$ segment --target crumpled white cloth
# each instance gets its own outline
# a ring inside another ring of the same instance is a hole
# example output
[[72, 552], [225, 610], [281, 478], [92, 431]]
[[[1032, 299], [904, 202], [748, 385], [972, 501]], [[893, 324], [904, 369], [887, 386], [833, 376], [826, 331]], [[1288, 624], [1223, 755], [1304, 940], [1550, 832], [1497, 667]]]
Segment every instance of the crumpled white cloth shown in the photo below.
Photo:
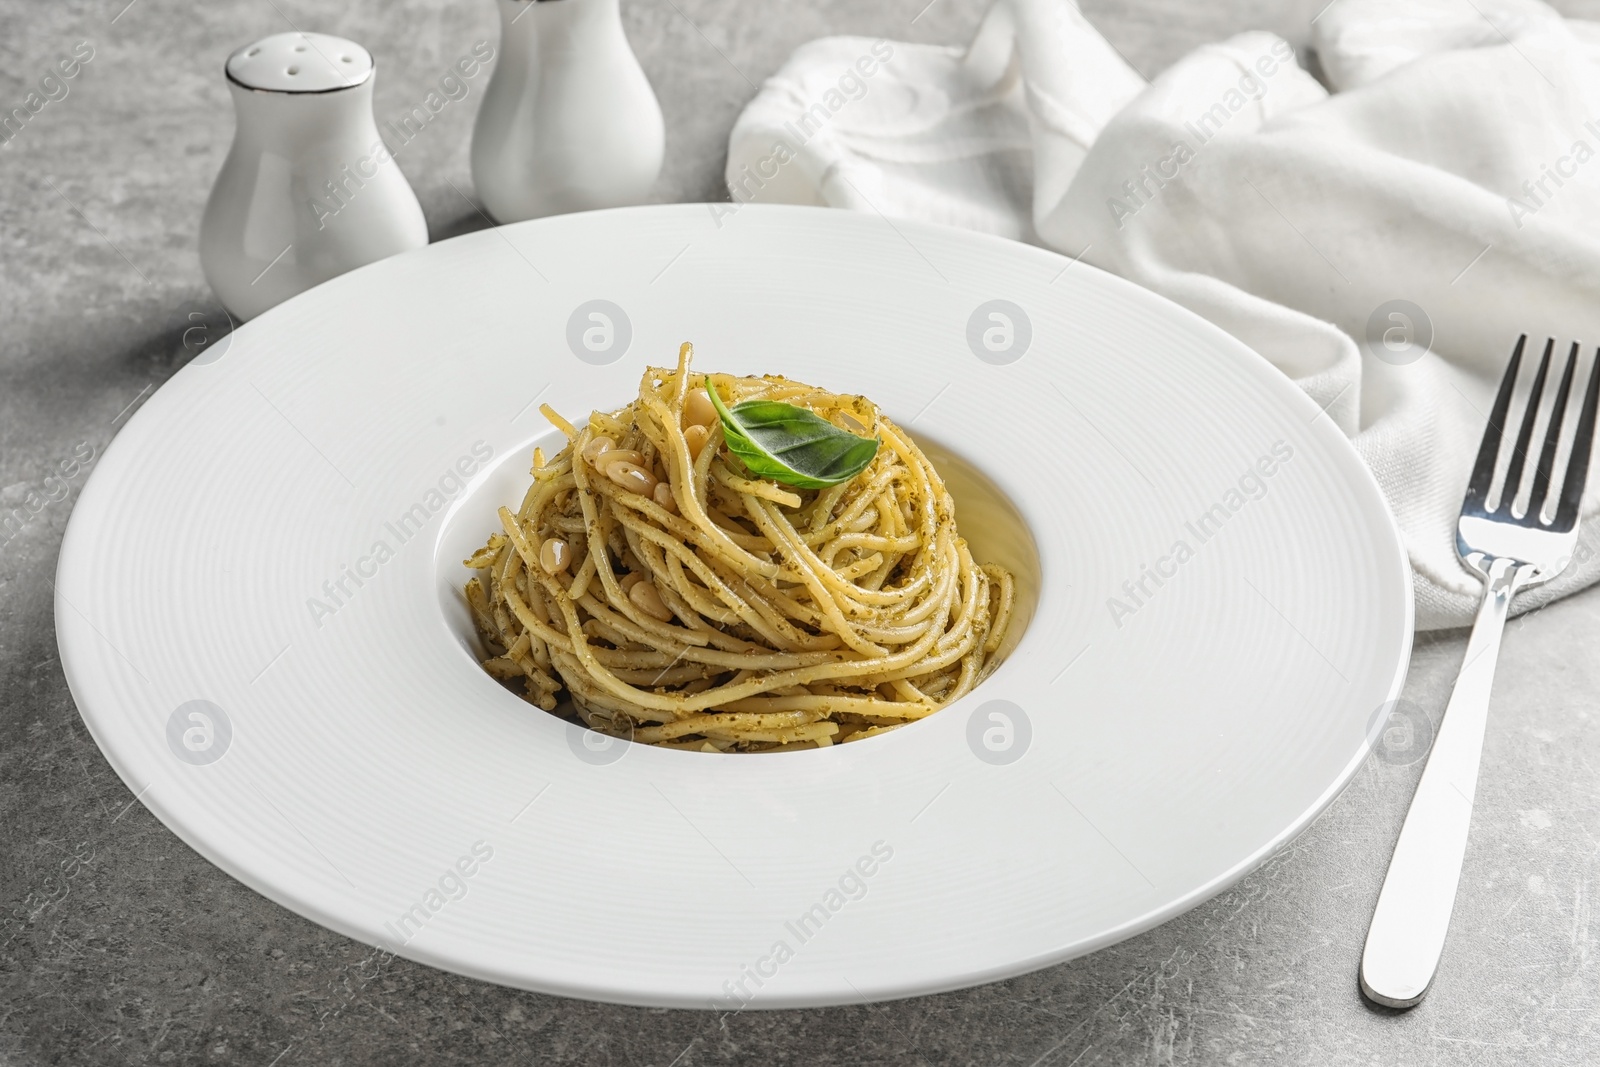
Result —
[[[1154, 289], [1225, 328], [1274, 363], [1328, 411], [1373, 471], [1398, 522], [1413, 569], [1419, 630], [1469, 624], [1481, 588], [1454, 557], [1454, 523], [1497, 382], [1518, 334], [1600, 345], [1600, 25], [1563, 18], [1537, 0], [1336, 0], [1314, 21], [1312, 46], [1330, 94], [1278, 36], [1256, 31], [1198, 49], [1146, 84], [1068, 0], [997, 0], [968, 49], [834, 37], [803, 45], [747, 106], [731, 134], [726, 178], [734, 198], [829, 205], [964, 226], [1050, 246]], [[1525, 611], [1600, 579], [1600, 528], [1592, 492], [1583, 511], [1586, 533], [1570, 568], [1555, 581], [1517, 599]]]

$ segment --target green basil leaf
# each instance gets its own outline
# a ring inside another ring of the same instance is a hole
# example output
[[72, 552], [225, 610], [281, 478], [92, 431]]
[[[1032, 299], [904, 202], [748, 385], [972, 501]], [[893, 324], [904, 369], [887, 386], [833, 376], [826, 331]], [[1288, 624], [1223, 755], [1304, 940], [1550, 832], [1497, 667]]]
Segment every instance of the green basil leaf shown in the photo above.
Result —
[[743, 401], [729, 411], [708, 378], [706, 390], [721, 420], [728, 447], [753, 474], [796, 488], [813, 489], [841, 484], [856, 476], [870, 464], [880, 447], [880, 439], [861, 437], [836, 426], [807, 409], [775, 401], [759, 400]]

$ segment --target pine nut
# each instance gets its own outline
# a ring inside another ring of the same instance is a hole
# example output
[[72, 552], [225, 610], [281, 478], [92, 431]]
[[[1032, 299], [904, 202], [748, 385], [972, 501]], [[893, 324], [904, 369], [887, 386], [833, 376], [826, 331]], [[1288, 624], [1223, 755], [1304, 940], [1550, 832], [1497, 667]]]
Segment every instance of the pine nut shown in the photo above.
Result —
[[545, 539], [540, 549], [539, 561], [542, 568], [549, 574], [553, 575], [566, 570], [571, 561], [571, 549], [567, 542], [559, 538], [552, 538]]
[[592, 465], [597, 465], [598, 460], [601, 455], [615, 448], [615, 441], [607, 436], [595, 436], [587, 443], [582, 451], [583, 458]]
[[666, 622], [671, 620], [673, 616], [662, 599], [655, 585], [649, 581], [641, 580], [630, 589], [628, 595], [631, 602], [641, 611], [659, 621]]
[[664, 481], [657, 484], [652, 495], [656, 504], [670, 513], [676, 514], [678, 510], [670, 485]]
[[683, 414], [683, 420], [686, 427], [698, 426], [708, 426], [718, 420], [719, 416], [708, 395], [702, 391], [690, 393], [686, 399]]
[[696, 424], [688, 427], [685, 431], [685, 440], [692, 459], [697, 459], [709, 439], [710, 433], [708, 426]]
[[603, 474], [619, 486], [631, 492], [644, 496], [652, 496], [657, 484], [657, 479], [648, 471], [632, 462], [621, 460], [606, 464]]
[[643, 576], [637, 572], [629, 572], [619, 580], [619, 584], [624, 592], [629, 592], [639, 581], [643, 580]]

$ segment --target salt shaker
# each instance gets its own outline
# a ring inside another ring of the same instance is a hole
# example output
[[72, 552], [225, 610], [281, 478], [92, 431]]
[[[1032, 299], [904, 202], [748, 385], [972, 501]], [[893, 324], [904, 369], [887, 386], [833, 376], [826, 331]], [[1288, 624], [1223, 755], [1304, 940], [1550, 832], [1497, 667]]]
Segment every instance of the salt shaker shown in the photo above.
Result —
[[646, 198], [660, 170], [664, 149], [664, 124], [658, 101], [626, 38], [621, 21], [620, 0], [497, 0], [501, 22], [501, 50], [476, 121], [471, 147], [471, 169], [477, 192], [489, 214], [502, 223], [565, 212], [640, 203]]
[[200, 229], [200, 259], [206, 279], [229, 312], [239, 319], [248, 319], [302, 291], [357, 267], [428, 243], [427, 225], [416, 197], [379, 135], [372, 113], [374, 60], [364, 47], [331, 35], [293, 32], [268, 36], [231, 54], [225, 68], [236, 111], [236, 135], [207, 203]]

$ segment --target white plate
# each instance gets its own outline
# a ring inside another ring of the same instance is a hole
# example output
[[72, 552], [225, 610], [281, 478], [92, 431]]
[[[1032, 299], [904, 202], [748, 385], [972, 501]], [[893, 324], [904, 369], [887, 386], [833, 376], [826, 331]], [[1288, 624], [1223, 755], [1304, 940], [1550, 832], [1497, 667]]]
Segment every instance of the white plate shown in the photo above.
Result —
[[[1369, 750], [1369, 724], [1400, 689], [1411, 636], [1410, 580], [1396, 534], [1375, 485], [1330, 420], [1269, 365], [1224, 333], [1143, 289], [1045, 251], [968, 232], [799, 208], [669, 206], [559, 217], [468, 235], [344, 275], [240, 328], [219, 358], [183, 369], [127, 424], [84, 489], [61, 550], [56, 617], [65, 672], [88, 727], [129, 788], [184, 841], [255, 890], [330, 928], [417, 960], [499, 983], [593, 999], [664, 1006], [804, 1006], [927, 993], [1011, 976], [1113, 943], [1180, 913], [1240, 878], [1306, 826], [1336, 795]], [[576, 417], [629, 400], [646, 363], [667, 364], [690, 338], [701, 369], [777, 373], [871, 396], [918, 436], [962, 455], [1011, 501], [1033, 539], [1008, 537], [1007, 507], [957, 487], [958, 518], [980, 551], [1038, 571], [1036, 612], [1003, 668], [961, 703], [893, 734], [829, 750], [729, 757], [625, 745], [595, 753], [573, 728], [523, 703], [479, 671], [455, 593], [462, 554], [492, 530], [494, 506], [520, 498], [530, 443], [548, 434], [535, 399]], [[614, 363], [575, 357], [567, 334], [604, 345], [607, 326], [574, 310], [610, 300]], [[1009, 352], [1004, 324], [985, 305], [1011, 301]], [[1269, 479], [1249, 475], [1277, 447]]]

